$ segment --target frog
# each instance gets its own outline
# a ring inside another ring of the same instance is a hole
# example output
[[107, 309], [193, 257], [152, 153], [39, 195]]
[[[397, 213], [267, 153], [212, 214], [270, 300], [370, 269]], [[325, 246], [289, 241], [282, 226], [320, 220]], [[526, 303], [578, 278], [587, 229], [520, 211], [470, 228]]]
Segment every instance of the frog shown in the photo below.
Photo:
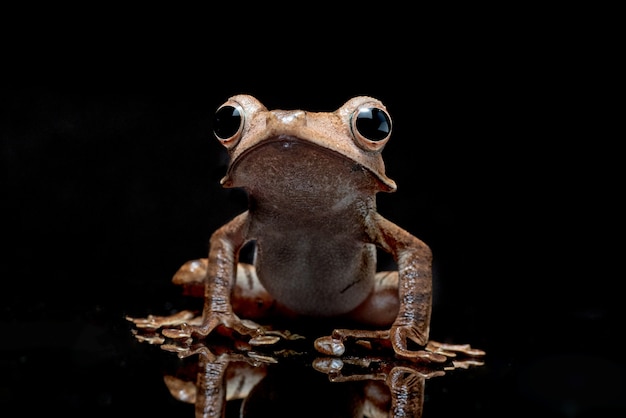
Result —
[[[391, 193], [397, 190], [396, 182], [387, 176], [382, 152], [392, 135], [392, 117], [380, 99], [364, 95], [352, 97], [333, 112], [269, 109], [252, 94], [237, 94], [228, 98], [215, 112], [213, 134], [228, 152], [229, 160], [221, 186], [246, 190], [248, 207], [210, 234], [208, 257], [187, 262], [177, 273], [178, 281], [203, 283], [204, 299], [201, 320], [183, 324], [177, 329], [163, 329], [163, 336], [170, 338], [205, 338], [215, 330], [225, 328], [258, 342], [268, 337], [267, 329], [255, 322], [256, 318], [241, 316], [250, 305], [295, 317], [328, 319], [347, 318], [362, 326], [334, 328], [330, 334], [314, 339], [315, 350], [325, 355], [342, 356], [348, 340], [380, 340], [386, 342], [397, 358], [441, 362], [447, 358], [423, 349], [429, 340], [433, 292], [432, 251], [425, 242], [383, 216], [377, 210], [376, 197], [379, 192]], [[388, 253], [395, 262], [396, 270], [378, 271], [378, 251]], [[250, 264], [241, 260], [242, 248], [254, 244], [254, 256]]]

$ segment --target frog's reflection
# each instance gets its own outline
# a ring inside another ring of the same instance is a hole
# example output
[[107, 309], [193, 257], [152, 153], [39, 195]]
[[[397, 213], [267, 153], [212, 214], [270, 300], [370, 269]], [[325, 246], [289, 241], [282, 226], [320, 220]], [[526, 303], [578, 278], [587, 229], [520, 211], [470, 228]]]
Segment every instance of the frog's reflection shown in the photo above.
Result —
[[[432, 342], [424, 349], [449, 357], [446, 363], [417, 362], [397, 359], [389, 351], [373, 349], [371, 345], [355, 346], [351, 351], [354, 355], [338, 357], [318, 357], [319, 353], [311, 353], [309, 341], [297, 335], [281, 334], [279, 342], [272, 340], [268, 344], [252, 347], [230, 335], [203, 340], [167, 341], [158, 334], [140, 328], [141, 332], [134, 332], [137, 339], [159, 345], [165, 350], [176, 353], [183, 361], [182, 368], [163, 378], [170, 392], [178, 400], [194, 404], [197, 418], [237, 416], [247, 418], [266, 416], [270, 410], [273, 417], [293, 416], [356, 417], [380, 418], [385, 417], [422, 417], [425, 380], [444, 375], [447, 370], [482, 365], [483, 352], [466, 345], [455, 345]], [[140, 320], [129, 319], [140, 325]]]
[[212, 355], [205, 353], [199, 353], [196, 364], [197, 378], [194, 383], [170, 376], [166, 376], [165, 381], [170, 391], [177, 399], [195, 403], [196, 417], [216, 417], [233, 416], [234, 409], [238, 409], [238, 416], [249, 418], [268, 415], [269, 410], [273, 417], [313, 416], [338, 417], [374, 417], [387, 416], [380, 413], [372, 415], [370, 411], [382, 410], [389, 402], [389, 392], [380, 387], [375, 387], [381, 382], [357, 381], [335, 384], [328, 377], [297, 359], [282, 359], [274, 364], [255, 360], [231, 353]]

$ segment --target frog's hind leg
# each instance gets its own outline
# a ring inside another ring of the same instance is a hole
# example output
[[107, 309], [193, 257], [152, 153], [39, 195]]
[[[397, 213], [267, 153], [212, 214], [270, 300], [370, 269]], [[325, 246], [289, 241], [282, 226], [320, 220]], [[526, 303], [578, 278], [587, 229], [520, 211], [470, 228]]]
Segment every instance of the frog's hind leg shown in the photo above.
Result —
[[[374, 287], [367, 299], [347, 315], [350, 320], [358, 324], [363, 324], [365, 329], [335, 329], [331, 336], [322, 337], [317, 339], [314, 344], [317, 350], [328, 355], [342, 355], [345, 350], [343, 342], [349, 338], [357, 340], [388, 340], [390, 335], [388, 328], [394, 321], [399, 311], [398, 271], [382, 271], [376, 273]], [[371, 329], [373, 328], [384, 328], [383, 330]]]
[[[268, 318], [279, 313], [283, 309], [262, 285], [259, 280], [254, 265], [246, 263], [237, 263], [236, 278], [231, 297], [231, 305], [235, 313], [242, 318], [249, 319], [255, 319]], [[204, 297], [204, 289], [206, 285], [208, 262], [207, 257], [188, 261], [182, 265], [172, 278], [172, 282], [183, 287], [184, 294], [191, 296]]]
[[349, 318], [359, 323], [377, 327], [389, 327], [394, 321], [398, 314], [400, 304], [398, 290], [398, 271], [382, 271], [375, 274], [375, 285], [373, 290], [365, 301], [349, 314]]
[[[325, 336], [317, 339], [314, 343], [316, 350], [326, 355], [341, 356], [345, 351], [344, 341], [348, 339], [359, 340], [380, 340], [389, 341], [391, 336], [389, 328], [394, 322], [399, 312], [400, 304], [398, 288], [399, 278], [397, 271], [383, 271], [377, 273], [375, 277], [375, 285], [373, 290], [366, 300], [348, 315], [351, 319], [365, 325], [367, 329], [335, 329], [330, 336]], [[440, 363], [444, 361], [447, 357], [422, 350], [415, 352], [416, 357]]]
[[204, 290], [208, 264], [208, 258], [201, 258], [188, 261], [179, 268], [172, 278], [172, 283], [183, 287], [183, 294], [195, 297], [204, 297]]
[[238, 263], [237, 268], [236, 280], [231, 299], [231, 305], [235, 313], [242, 318], [257, 320], [269, 318], [282, 314], [283, 309], [264, 287], [259, 280], [254, 266], [246, 263]]

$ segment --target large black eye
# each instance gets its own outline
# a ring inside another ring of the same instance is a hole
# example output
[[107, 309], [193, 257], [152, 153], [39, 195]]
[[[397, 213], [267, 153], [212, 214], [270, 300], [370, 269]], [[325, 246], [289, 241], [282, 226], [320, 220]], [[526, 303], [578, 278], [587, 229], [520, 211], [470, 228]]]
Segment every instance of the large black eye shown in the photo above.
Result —
[[356, 129], [361, 136], [368, 140], [377, 142], [386, 139], [389, 135], [391, 131], [391, 119], [385, 111], [379, 108], [373, 107], [364, 107], [359, 109], [356, 115], [355, 126]]
[[243, 112], [240, 106], [228, 103], [221, 106], [216, 112], [214, 116], [213, 125], [214, 133], [221, 142], [226, 143], [237, 139], [243, 127]]
[[367, 151], [381, 151], [389, 139], [391, 134], [392, 126], [391, 118], [384, 108], [379, 107], [374, 103], [365, 103], [355, 111], [351, 118], [351, 127], [355, 143], [361, 148]]

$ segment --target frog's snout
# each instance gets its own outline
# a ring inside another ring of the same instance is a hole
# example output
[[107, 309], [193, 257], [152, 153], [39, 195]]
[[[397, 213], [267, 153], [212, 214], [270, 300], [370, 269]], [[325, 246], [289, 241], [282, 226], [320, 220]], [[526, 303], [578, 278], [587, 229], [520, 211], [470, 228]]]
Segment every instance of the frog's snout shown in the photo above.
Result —
[[302, 127], [306, 125], [306, 112], [301, 110], [276, 110], [268, 112], [266, 122], [268, 128], [281, 126], [285, 127], [287, 126], [292, 129], [296, 129]]

